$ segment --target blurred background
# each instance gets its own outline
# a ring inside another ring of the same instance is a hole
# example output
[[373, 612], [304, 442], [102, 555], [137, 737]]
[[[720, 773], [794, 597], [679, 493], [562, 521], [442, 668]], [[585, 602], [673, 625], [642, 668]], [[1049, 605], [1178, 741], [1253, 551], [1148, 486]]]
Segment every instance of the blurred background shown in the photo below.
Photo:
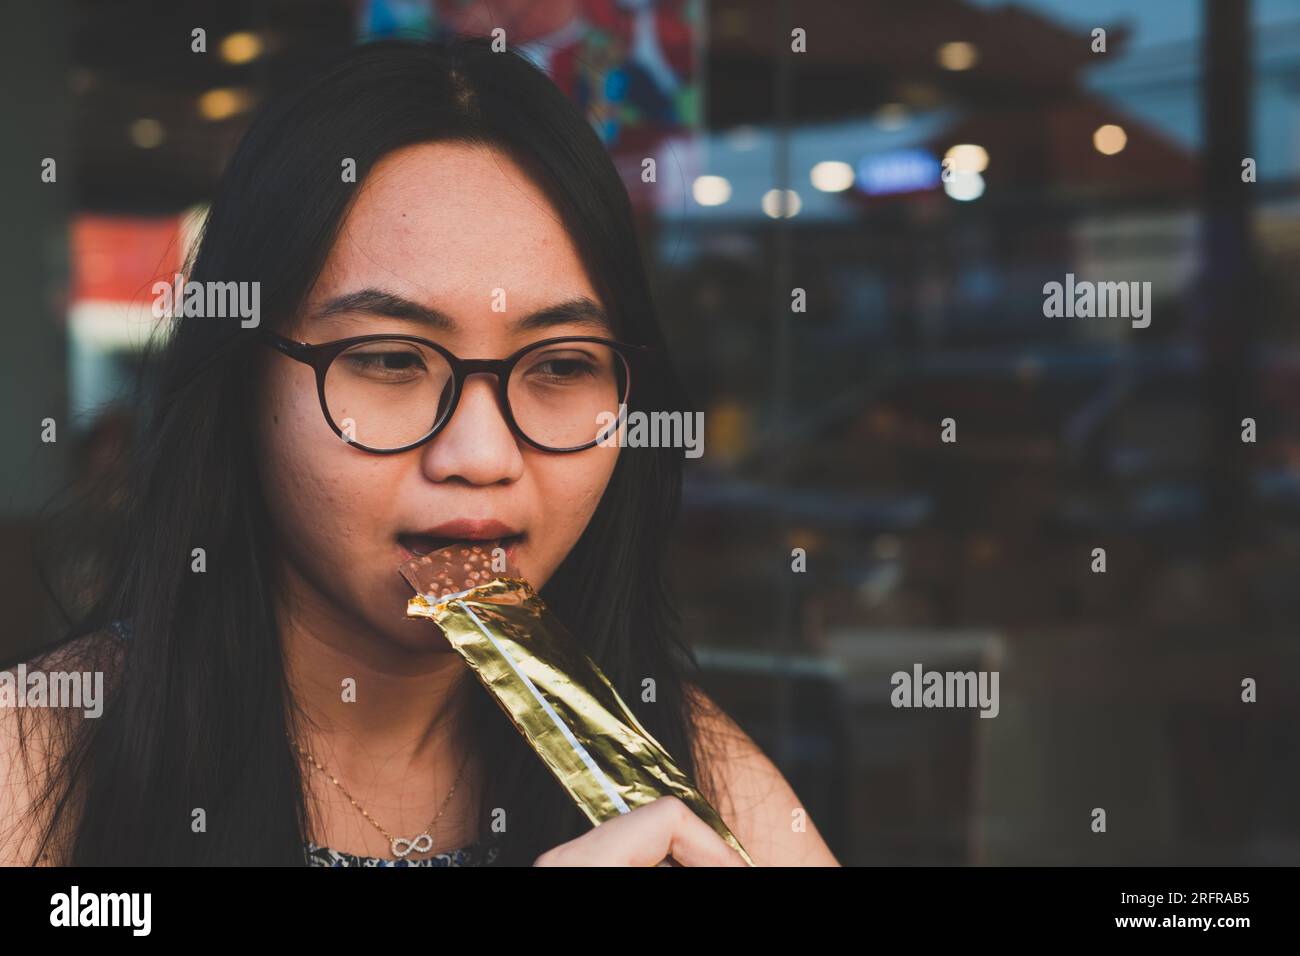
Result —
[[[1296, 646], [1300, 572], [1300, 7], [1292, 0], [909, 0], [533, 0], [229, 0], [168, 5], [127, 0], [49, 0], [6, 6], [1, 34], [0, 276], [6, 307], [0, 398], [12, 424], [0, 449], [0, 641], [6, 654], [48, 638], [56, 621], [33, 568], [32, 544], [49, 496], [71, 481], [92, 484], [104, 457], [134, 441], [140, 415], [126, 399], [152, 319], [149, 287], [177, 271], [229, 155], [257, 106], [369, 37], [506, 32], [587, 112], [622, 172], [636, 210], [663, 324], [707, 427], [703, 458], [688, 459], [685, 511], [674, 564], [686, 624], [714, 694], [780, 766], [845, 864], [1271, 864], [1300, 862], [1300, 654]], [[999, 672], [1000, 711], [893, 708], [891, 673], [924, 669]], [[1044, 316], [1044, 284], [1076, 279], [1151, 283], [1151, 322]], [[39, 181], [43, 158], [57, 157], [57, 186]], [[207, 54], [190, 52], [193, 28], [206, 30]], [[643, 158], [656, 159], [656, 183], [640, 181]], [[57, 421], [57, 443], [40, 440], [45, 418]], [[1257, 702], [1242, 702], [1244, 679], [1258, 682]], [[1090, 826], [1097, 807], [1108, 812], [1104, 835]], [[940, 440], [945, 418], [955, 420], [956, 442]], [[1106, 549], [1106, 573], [1094, 572], [1094, 548]]]

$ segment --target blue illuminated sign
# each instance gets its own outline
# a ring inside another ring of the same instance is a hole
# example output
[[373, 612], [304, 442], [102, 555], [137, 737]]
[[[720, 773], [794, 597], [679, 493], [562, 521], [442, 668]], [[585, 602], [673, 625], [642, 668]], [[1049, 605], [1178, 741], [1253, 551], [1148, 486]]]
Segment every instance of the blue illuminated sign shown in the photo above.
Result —
[[869, 195], [885, 195], [926, 190], [937, 187], [941, 180], [941, 165], [937, 158], [919, 147], [895, 150], [865, 157], [860, 160], [857, 171], [857, 187]]

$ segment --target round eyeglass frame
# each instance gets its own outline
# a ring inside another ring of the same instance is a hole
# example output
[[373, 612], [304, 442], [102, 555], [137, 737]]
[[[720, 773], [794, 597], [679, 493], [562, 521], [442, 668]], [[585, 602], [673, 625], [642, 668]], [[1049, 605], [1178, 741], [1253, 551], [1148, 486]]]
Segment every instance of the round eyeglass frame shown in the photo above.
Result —
[[[295, 360], [312, 367], [315, 372], [319, 403], [323, 414], [331, 429], [349, 445], [374, 454], [397, 454], [416, 448], [435, 438], [453, 417], [467, 377], [472, 374], [483, 373], [496, 375], [499, 405], [513, 434], [531, 446], [545, 452], [562, 453], [581, 451], [596, 446], [602, 439], [601, 435], [582, 445], [555, 449], [535, 441], [523, 432], [513, 414], [508, 393], [509, 378], [515, 366], [525, 355], [542, 347], [561, 342], [588, 342], [606, 345], [620, 355], [626, 372], [623, 393], [619, 398], [620, 409], [630, 396], [634, 358], [651, 356], [656, 350], [650, 346], [622, 342], [597, 336], [559, 336], [532, 342], [503, 359], [463, 359], [437, 343], [418, 336], [394, 333], [376, 333], [315, 344], [295, 341], [264, 327], [259, 330], [259, 341]], [[325, 378], [331, 363], [348, 348], [361, 343], [379, 340], [391, 340], [412, 342], [432, 348], [447, 360], [452, 371], [452, 394], [445, 413], [423, 437], [412, 443], [393, 449], [372, 448], [347, 437], [333, 420], [325, 395]]]

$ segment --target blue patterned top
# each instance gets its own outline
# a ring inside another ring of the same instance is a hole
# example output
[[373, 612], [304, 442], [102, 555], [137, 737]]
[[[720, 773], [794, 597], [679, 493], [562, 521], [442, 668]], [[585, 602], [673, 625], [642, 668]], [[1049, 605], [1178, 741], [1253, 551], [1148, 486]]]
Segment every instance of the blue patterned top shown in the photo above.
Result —
[[451, 867], [493, 866], [501, 850], [486, 839], [458, 849], [431, 854], [415, 859], [388, 859], [351, 854], [324, 847], [309, 841], [306, 844], [307, 865], [314, 867]]
[[[483, 839], [456, 849], [424, 855], [413, 859], [390, 859], [353, 854], [339, 851], [308, 840], [304, 845], [306, 863], [310, 867], [459, 867], [492, 866], [499, 856], [501, 848], [490, 839]], [[110, 623], [111, 630], [119, 637], [125, 640], [132, 636], [128, 622], [116, 620]]]

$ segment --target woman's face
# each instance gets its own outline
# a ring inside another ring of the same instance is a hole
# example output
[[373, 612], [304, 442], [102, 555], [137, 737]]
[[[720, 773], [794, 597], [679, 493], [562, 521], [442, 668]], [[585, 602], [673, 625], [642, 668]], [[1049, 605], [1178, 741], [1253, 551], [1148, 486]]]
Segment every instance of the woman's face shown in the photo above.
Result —
[[[409, 451], [381, 456], [360, 450], [336, 436], [321, 413], [313, 369], [272, 350], [264, 350], [260, 431], [260, 469], [292, 593], [313, 602], [312, 620], [367, 631], [410, 649], [447, 649], [432, 627], [404, 616], [412, 592], [396, 569], [410, 554], [401, 541], [451, 522], [497, 523], [520, 535], [509, 554], [523, 575], [540, 590], [582, 534], [603, 494], [617, 459], [618, 447], [599, 446], [572, 453], [543, 453], [515, 437], [499, 409], [494, 375], [469, 376], [452, 419], [432, 441]], [[567, 335], [615, 336], [599, 317], [519, 330], [513, 323], [541, 309], [582, 297], [602, 305], [555, 210], [523, 171], [502, 152], [458, 142], [409, 146], [386, 156], [364, 181], [319, 279], [286, 336], [313, 344], [378, 332], [419, 335], [439, 343], [461, 358], [502, 358], [538, 339]], [[374, 311], [345, 310], [319, 315], [328, 304], [370, 289], [442, 313], [453, 325], [439, 329], [389, 303]], [[493, 537], [491, 527], [475, 531], [455, 528], [447, 537]]]

